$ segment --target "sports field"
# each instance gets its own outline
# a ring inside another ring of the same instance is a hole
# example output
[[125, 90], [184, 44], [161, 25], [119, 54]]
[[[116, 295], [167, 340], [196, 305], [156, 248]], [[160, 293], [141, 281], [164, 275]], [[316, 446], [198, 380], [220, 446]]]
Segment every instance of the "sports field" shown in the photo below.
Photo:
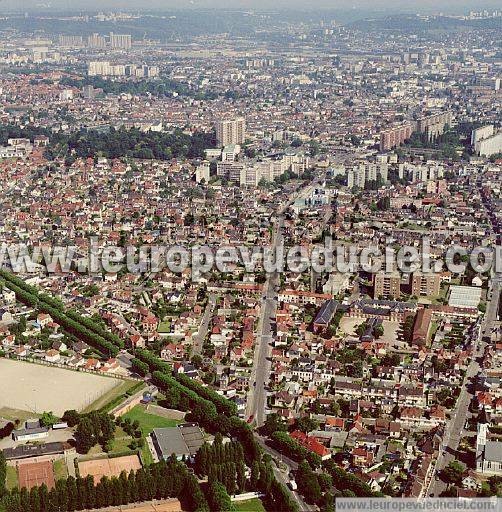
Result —
[[128, 475], [131, 470], [137, 470], [141, 468], [140, 458], [136, 455], [121, 456], [123, 457], [93, 459], [79, 462], [79, 472], [81, 477], [84, 478], [89, 475], [93, 475], [95, 483], [99, 482], [103, 476], [111, 477], [112, 476], [119, 476], [122, 471], [125, 471]]
[[52, 462], [48, 461], [33, 463], [19, 463], [18, 468], [19, 484], [20, 488], [25, 487], [29, 490], [33, 487], [39, 486], [45, 483], [49, 490], [53, 488], [55, 484], [54, 472]]
[[0, 359], [0, 391], [0, 408], [5, 407], [40, 414], [45, 411], [51, 411], [60, 417], [66, 410], [74, 409], [81, 411], [98, 400], [101, 396], [120, 385], [123, 381], [97, 375], [19, 361]]

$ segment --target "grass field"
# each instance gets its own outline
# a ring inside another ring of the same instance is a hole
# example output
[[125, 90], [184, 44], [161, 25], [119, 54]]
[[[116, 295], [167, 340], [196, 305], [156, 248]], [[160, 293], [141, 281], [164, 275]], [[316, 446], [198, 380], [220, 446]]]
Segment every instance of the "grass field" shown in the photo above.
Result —
[[142, 461], [145, 466], [148, 466], [154, 462], [153, 457], [151, 453], [147, 443], [145, 441], [145, 444], [141, 450], [141, 457]]
[[254, 499], [243, 501], [233, 503], [237, 512], [266, 512], [264, 506], [259, 498], [252, 498]]
[[117, 427], [112, 445], [112, 449], [111, 453], [118, 453], [123, 452], [129, 450], [129, 445], [132, 441], [132, 437], [125, 433], [124, 429]]
[[[141, 429], [143, 438], [147, 437], [154, 429], [159, 428], [173, 427], [180, 423], [180, 421], [163, 417], [153, 414], [147, 412], [145, 406], [141, 405], [137, 405], [122, 417], [125, 418], [129, 418], [131, 422], [138, 421]], [[142, 459], [144, 464], [147, 465], [153, 463], [153, 458], [147, 443], [145, 441], [145, 444], [141, 450]], [[130, 437], [128, 443], [132, 440]]]
[[66, 463], [65, 459], [59, 459], [55, 461], [54, 460], [53, 466], [55, 478], [56, 481], [66, 479], [68, 476], [68, 472]]
[[33, 419], [41, 416], [30, 411], [26, 411], [17, 409], [13, 409], [8, 407], [0, 407], [0, 418], [4, 418], [5, 420], [12, 421], [19, 420], [21, 423], [29, 419]]
[[160, 333], [169, 333], [170, 331], [170, 322], [162, 322], [159, 324], [158, 331]]
[[88, 412], [102, 408], [111, 402], [115, 400], [137, 385], [136, 381], [127, 380], [129, 381], [120, 381], [119, 384], [102, 395], [96, 400], [87, 406], [82, 412]]
[[131, 422], [138, 421], [144, 437], [145, 436], [149, 435], [154, 429], [159, 428], [171, 427], [175, 426], [180, 422], [176, 420], [165, 418], [146, 412], [145, 406], [141, 405], [137, 405], [130, 411], [123, 416], [123, 418], [129, 418]]
[[16, 468], [11, 466], [7, 466], [6, 482], [6, 486], [8, 490], [18, 487], [19, 483], [18, 480], [18, 476]]

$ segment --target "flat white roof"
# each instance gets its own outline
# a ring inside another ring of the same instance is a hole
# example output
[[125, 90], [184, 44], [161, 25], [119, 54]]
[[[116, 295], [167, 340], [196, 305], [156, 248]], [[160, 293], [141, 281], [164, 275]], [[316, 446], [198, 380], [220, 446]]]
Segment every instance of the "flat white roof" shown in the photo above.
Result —
[[458, 307], [464, 307], [477, 308], [481, 300], [482, 289], [478, 287], [461, 286], [455, 285], [450, 286], [449, 306]]

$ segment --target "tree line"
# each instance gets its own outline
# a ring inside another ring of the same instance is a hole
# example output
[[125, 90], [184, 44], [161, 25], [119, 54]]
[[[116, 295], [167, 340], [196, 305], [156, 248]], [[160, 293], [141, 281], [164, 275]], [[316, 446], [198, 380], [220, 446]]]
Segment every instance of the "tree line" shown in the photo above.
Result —
[[2, 451], [0, 449], [0, 500], [5, 495], [7, 491], [6, 487], [7, 465], [5, 457]]
[[[237, 415], [237, 408], [235, 403], [223, 397], [211, 389], [202, 385], [198, 382], [194, 380], [182, 373], [172, 374], [172, 369], [169, 364], [161, 360], [149, 351], [144, 349], [139, 349], [135, 352], [137, 361], [136, 366], [138, 369], [140, 360], [143, 364], [140, 371], [145, 372], [146, 368], [144, 365], [148, 365], [148, 369], [152, 372], [160, 372], [168, 374], [182, 386], [192, 391], [198, 396], [214, 404], [218, 413], [231, 417]], [[141, 373], [144, 375], [147, 373]]]
[[204, 444], [198, 451], [195, 457], [195, 471], [199, 476], [203, 477], [207, 476], [209, 482], [218, 481], [222, 483], [229, 494], [242, 493], [246, 491], [246, 468], [244, 460], [244, 452], [242, 446], [239, 442], [230, 442], [223, 445], [221, 434], [217, 434], [213, 445]]
[[5, 281], [5, 285], [10, 289], [15, 292], [17, 299], [23, 303], [31, 306], [38, 310], [49, 314], [69, 335], [74, 335], [108, 357], [115, 357], [124, 345], [122, 341], [117, 337], [106, 331], [103, 327], [92, 320], [83, 317], [75, 311], [65, 311], [61, 302], [45, 294], [41, 293], [34, 287], [26, 283], [12, 274], [0, 269], [0, 275]]
[[15, 489], [5, 494], [0, 504], [8, 512], [64, 512], [123, 505], [155, 499], [178, 498], [181, 502], [184, 510], [199, 512], [209, 512], [209, 506], [195, 476], [189, 473], [185, 465], [172, 458], [167, 461], [162, 461], [129, 473], [122, 472], [119, 477], [103, 477], [96, 485], [92, 476], [75, 478], [71, 476], [64, 480], [58, 480], [54, 488], [50, 490], [43, 484], [28, 491], [26, 488]]
[[149, 94], [153, 96], [160, 97], [171, 96], [175, 93], [184, 96], [190, 96], [194, 95], [194, 91], [190, 90], [188, 86], [170, 79], [166, 78], [151, 80], [131, 81], [133, 80], [121, 81], [111, 80], [100, 77], [86, 77], [82, 79], [77, 79], [70, 77], [63, 77], [60, 81], [61, 85], [82, 89], [85, 86], [91, 86], [98, 89], [102, 89], [104, 94], [113, 94], [117, 95], [121, 94], [142, 95]]
[[299, 462], [306, 460], [314, 468], [320, 467], [321, 459], [318, 455], [302, 446], [286, 432], [282, 431], [277, 431], [272, 434], [271, 438], [274, 448], [293, 460]]
[[227, 491], [224, 485], [217, 480], [209, 481], [208, 487], [207, 496], [208, 503], [210, 507], [211, 512], [232, 512], [236, 510], [232, 503], [230, 496]]

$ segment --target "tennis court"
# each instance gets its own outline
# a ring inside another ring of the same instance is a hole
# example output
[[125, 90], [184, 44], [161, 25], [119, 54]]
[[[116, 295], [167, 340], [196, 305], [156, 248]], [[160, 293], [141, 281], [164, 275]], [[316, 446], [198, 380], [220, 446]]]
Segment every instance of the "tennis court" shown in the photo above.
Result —
[[53, 488], [55, 484], [53, 465], [51, 461], [42, 461], [44, 462], [30, 463], [20, 463], [18, 466], [18, 470], [19, 484], [20, 488], [25, 487], [29, 490], [33, 487], [42, 485], [44, 482], [49, 490]]
[[103, 476], [111, 477], [112, 476], [119, 476], [122, 471], [126, 471], [127, 474], [132, 470], [137, 470], [142, 467], [138, 455], [128, 455], [120, 457], [95, 459], [79, 462], [79, 472], [81, 477], [84, 478], [89, 475], [93, 475], [95, 483], [99, 482]]

